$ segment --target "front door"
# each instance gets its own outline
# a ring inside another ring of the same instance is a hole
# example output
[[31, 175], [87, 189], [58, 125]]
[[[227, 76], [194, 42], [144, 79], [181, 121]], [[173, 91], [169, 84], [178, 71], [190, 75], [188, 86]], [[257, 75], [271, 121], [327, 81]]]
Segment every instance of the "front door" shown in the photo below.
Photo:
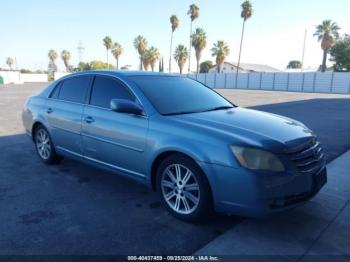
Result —
[[118, 79], [107, 76], [96, 76], [94, 82], [91, 92], [90, 103], [84, 107], [82, 126], [82, 141], [84, 157], [93, 161], [132, 175], [143, 176], [145, 172], [144, 167], [144, 155], [148, 125], [148, 118], [144, 116], [115, 112], [110, 109], [110, 101], [113, 99], [128, 99], [136, 102], [136, 98], [130, 90], [122, 83]]

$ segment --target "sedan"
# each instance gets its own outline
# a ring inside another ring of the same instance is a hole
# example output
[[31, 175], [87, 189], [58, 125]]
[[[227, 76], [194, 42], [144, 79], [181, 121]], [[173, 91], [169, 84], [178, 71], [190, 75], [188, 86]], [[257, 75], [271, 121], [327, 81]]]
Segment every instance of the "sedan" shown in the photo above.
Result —
[[25, 129], [32, 138], [39, 158], [46, 164], [58, 164], [63, 157], [71, 158], [138, 181], [159, 192], [159, 197], [168, 211], [178, 218], [188, 221], [198, 221], [206, 218], [215, 211], [246, 216], [262, 216], [292, 208], [312, 198], [323, 186], [327, 180], [323, 149], [315, 134], [303, 124], [295, 120], [281, 116], [239, 107], [235, 105], [210, 88], [190, 78], [170, 74], [124, 71], [88, 71], [69, 75], [50, 84], [37, 95], [29, 98], [25, 103], [22, 116]]

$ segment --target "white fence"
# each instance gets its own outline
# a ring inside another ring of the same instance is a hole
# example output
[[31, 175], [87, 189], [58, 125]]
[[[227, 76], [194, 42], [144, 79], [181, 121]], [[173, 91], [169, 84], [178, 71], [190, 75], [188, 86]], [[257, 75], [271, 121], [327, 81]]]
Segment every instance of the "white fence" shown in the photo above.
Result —
[[48, 78], [47, 74], [27, 73], [21, 73], [18, 71], [0, 71], [0, 75], [3, 79], [4, 84], [14, 83], [15, 84], [21, 84], [25, 82], [48, 82]]
[[277, 72], [275, 73], [219, 73], [215, 74], [211, 73], [205, 74], [190, 74], [189, 77], [197, 80], [212, 88], [247, 89], [276, 90], [281, 91], [311, 92], [334, 93], [350, 93], [350, 73], [330, 72], [316, 72], [294, 73]]

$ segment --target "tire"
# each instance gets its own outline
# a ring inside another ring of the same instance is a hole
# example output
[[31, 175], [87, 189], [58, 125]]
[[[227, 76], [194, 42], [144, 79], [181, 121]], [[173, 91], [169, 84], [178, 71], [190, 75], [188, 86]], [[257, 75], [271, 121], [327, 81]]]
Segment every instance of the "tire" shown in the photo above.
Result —
[[41, 125], [40, 125], [35, 129], [34, 136], [34, 142], [37, 154], [41, 160], [42, 161], [46, 164], [53, 165], [51, 164], [56, 164], [60, 162], [62, 158], [56, 154], [52, 141], [52, 140], [49, 133], [45, 127]]
[[157, 171], [157, 189], [163, 204], [172, 215], [182, 220], [190, 222], [201, 222], [207, 219], [213, 212], [213, 206], [211, 190], [207, 179], [205, 175], [198, 165], [190, 158], [181, 154], [174, 154], [165, 159], [160, 165]]

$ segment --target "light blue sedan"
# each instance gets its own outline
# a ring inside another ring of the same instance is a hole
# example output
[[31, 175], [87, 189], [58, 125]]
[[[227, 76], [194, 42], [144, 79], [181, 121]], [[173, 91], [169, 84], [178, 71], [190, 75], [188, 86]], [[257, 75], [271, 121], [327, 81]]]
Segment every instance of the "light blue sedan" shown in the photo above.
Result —
[[213, 90], [194, 80], [188, 78], [166, 74], [137, 72], [88, 71], [69, 75], [52, 83], [39, 94], [28, 99], [23, 108], [23, 124], [28, 134], [32, 136], [39, 158], [47, 164], [58, 163], [62, 157], [73, 158], [131, 178], [141, 182], [158, 191], [163, 204], [174, 216], [187, 221], [197, 221], [205, 218], [214, 211], [247, 216], [261, 216], [293, 207], [306, 201], [315, 195], [327, 181], [324, 153], [315, 135], [302, 123], [288, 118], [258, 111], [237, 107]]

